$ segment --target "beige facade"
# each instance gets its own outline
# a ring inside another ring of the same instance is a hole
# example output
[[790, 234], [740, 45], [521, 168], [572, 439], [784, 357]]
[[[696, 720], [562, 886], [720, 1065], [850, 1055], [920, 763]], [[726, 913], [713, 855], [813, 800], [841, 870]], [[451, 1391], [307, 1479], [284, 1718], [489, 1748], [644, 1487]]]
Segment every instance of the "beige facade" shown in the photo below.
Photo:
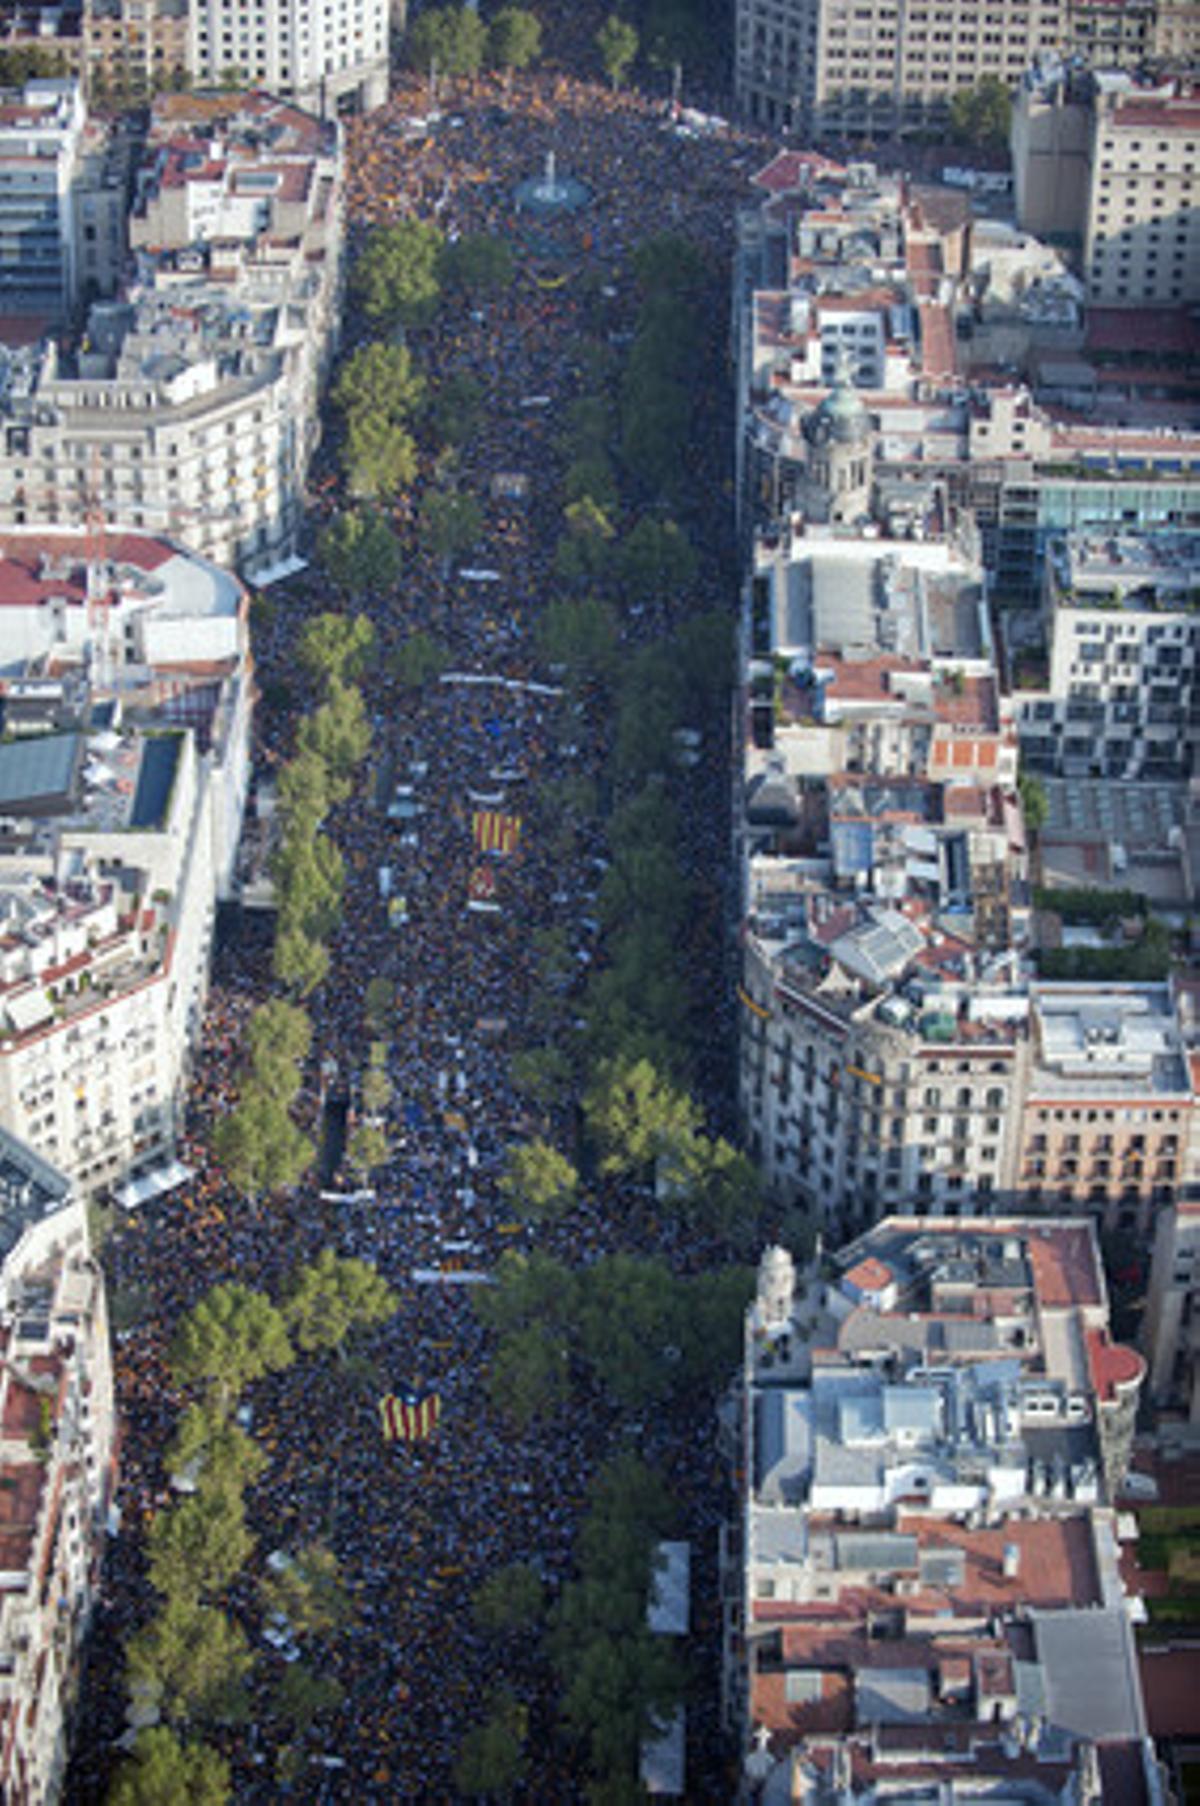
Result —
[[1067, 36], [1069, 9], [1064, 0], [886, 0], [748, 0], [739, 0], [736, 23], [735, 90], [740, 105], [751, 117], [771, 127], [798, 132], [816, 129], [837, 134], [870, 135], [918, 125], [944, 109], [953, 93], [990, 76], [1015, 85], [1034, 52], [1058, 49]]
[[1171, 991], [1162, 985], [1091, 986], [1035, 986], [1031, 1017], [1032, 1045], [1027, 1087], [1021, 1110], [1021, 1142], [1017, 1180], [1022, 1208], [1046, 1208], [1062, 1214], [1091, 1213], [1107, 1228], [1153, 1237], [1156, 1221], [1182, 1196], [1197, 1127], [1196, 1100], [1189, 1061]]
[[187, 85], [187, 34], [188, 14], [186, 0], [85, 0], [83, 24], [89, 98], [138, 96]]
[[1184, 304], [1200, 298], [1200, 174], [1196, 163], [1200, 144], [1200, 92], [1184, 91], [1146, 96], [1133, 92], [1098, 99], [1093, 118], [1092, 157], [1085, 229], [1084, 270], [1092, 301], [1104, 305]]
[[1023, 83], [1014, 108], [1011, 139], [1017, 216], [1022, 229], [1053, 238], [1074, 252], [1093, 303], [1102, 306], [1185, 305], [1200, 297], [1200, 218], [1197, 153], [1200, 148], [1200, 89], [1176, 77], [1147, 88], [1118, 75], [1094, 77], [1054, 65], [1048, 72], [1032, 72]]

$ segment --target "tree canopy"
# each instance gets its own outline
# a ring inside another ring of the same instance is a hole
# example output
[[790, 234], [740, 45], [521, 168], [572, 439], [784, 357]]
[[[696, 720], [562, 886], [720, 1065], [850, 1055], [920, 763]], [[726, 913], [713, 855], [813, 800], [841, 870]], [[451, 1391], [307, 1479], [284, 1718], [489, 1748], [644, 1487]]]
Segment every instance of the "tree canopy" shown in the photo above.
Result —
[[506, 1171], [500, 1181], [500, 1189], [522, 1216], [543, 1220], [551, 1219], [569, 1207], [578, 1189], [578, 1174], [571, 1162], [555, 1148], [538, 1137], [531, 1141], [511, 1146], [507, 1153]]
[[615, 14], [609, 14], [596, 34], [595, 41], [600, 54], [602, 68], [614, 91], [619, 88], [637, 54], [639, 40], [635, 26]]
[[380, 413], [390, 420], [404, 422], [420, 408], [425, 394], [425, 380], [415, 367], [408, 347], [401, 343], [374, 341], [357, 349], [343, 365], [332, 390], [334, 402], [351, 418], [364, 413]]
[[284, 1308], [284, 1320], [298, 1347], [306, 1353], [324, 1349], [340, 1351], [350, 1330], [381, 1322], [394, 1315], [398, 1305], [396, 1295], [371, 1264], [358, 1258], [338, 1256], [331, 1248], [324, 1248], [316, 1258], [299, 1269], [293, 1279]]
[[448, 5], [423, 11], [411, 22], [406, 39], [407, 59], [411, 66], [422, 71], [432, 69], [438, 74], [453, 76], [474, 75], [481, 69], [488, 46], [488, 30], [478, 12], [469, 7]]
[[231, 1797], [230, 1764], [217, 1752], [203, 1745], [181, 1743], [167, 1726], [159, 1725], [140, 1731], [131, 1756], [121, 1763], [107, 1797], [107, 1806], [225, 1806]]
[[[373, 230], [353, 268], [352, 284], [369, 318], [418, 324], [430, 317], [439, 295], [438, 267], [444, 236], [435, 224], [409, 217]], [[414, 30], [428, 31], [427, 21], [438, 15], [426, 13], [414, 24]], [[448, 10], [460, 11], [484, 29], [475, 15], [465, 8]]]
[[242, 1628], [215, 1608], [175, 1598], [148, 1625], [134, 1635], [127, 1646], [127, 1676], [130, 1687], [158, 1701], [165, 1718], [184, 1723], [225, 1718], [239, 1711], [242, 1681], [251, 1664], [251, 1655]]
[[351, 595], [385, 591], [396, 585], [402, 566], [402, 552], [395, 535], [385, 521], [372, 510], [350, 510], [340, 513], [318, 539], [318, 553], [333, 584]]
[[541, 53], [542, 29], [537, 15], [524, 8], [507, 4], [494, 15], [488, 33], [487, 60], [494, 67], [505, 70], [524, 70], [537, 60]]
[[177, 1382], [184, 1385], [203, 1384], [213, 1388], [219, 1399], [226, 1401], [240, 1394], [246, 1386], [269, 1372], [282, 1370], [292, 1362], [293, 1352], [282, 1315], [265, 1295], [234, 1281], [215, 1285], [184, 1318], [171, 1344], [170, 1363]]

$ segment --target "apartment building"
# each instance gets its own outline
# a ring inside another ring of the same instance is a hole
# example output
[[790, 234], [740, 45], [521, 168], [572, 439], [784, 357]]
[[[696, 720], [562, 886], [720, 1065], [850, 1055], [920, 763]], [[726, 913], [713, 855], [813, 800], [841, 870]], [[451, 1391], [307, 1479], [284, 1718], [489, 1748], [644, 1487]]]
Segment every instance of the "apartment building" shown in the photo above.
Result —
[[55, 322], [71, 311], [81, 287], [73, 198], [83, 151], [85, 114], [80, 86], [74, 81], [45, 78], [28, 81], [22, 90], [0, 92], [0, 310], [27, 315], [43, 314]]
[[342, 168], [336, 129], [266, 95], [195, 100], [171, 96], [159, 104], [133, 211], [138, 275], [120, 303], [92, 307], [83, 339], [73, 346], [47, 341], [15, 352], [0, 369], [0, 525], [79, 525], [100, 509], [112, 525], [168, 534], [204, 556], [260, 578], [294, 554], [305, 475], [319, 432], [317, 400], [338, 331]]
[[1018, 1184], [1021, 1208], [1045, 1208], [1074, 1215], [1088, 1213], [1107, 1231], [1130, 1232], [1149, 1245], [1159, 1220], [1187, 1196], [1200, 1144], [1196, 1077], [1175, 994], [1168, 985], [1058, 985], [1043, 983], [1030, 986], [1030, 1051], [1022, 1100]]
[[1188, 1200], [1158, 1213], [1141, 1341], [1148, 1362], [1150, 1398], [1159, 1409], [1181, 1417], [1189, 1424], [1200, 1424], [1200, 1204]]
[[88, 98], [94, 103], [109, 99], [149, 97], [165, 89], [179, 89], [188, 85], [188, 0], [83, 0], [82, 28]]
[[252, 698], [246, 596], [235, 579], [161, 541], [129, 534], [107, 542], [105, 566], [97, 569], [91, 535], [0, 535], [0, 592], [7, 598], [0, 629], [5, 740], [0, 747], [0, 910], [6, 925], [0, 976], [0, 1123], [66, 1172], [87, 1196], [171, 1166], [191, 1048], [200, 1027], [217, 898], [230, 892], [248, 780]]
[[1200, 624], [1194, 608], [1200, 578], [1200, 535], [1165, 530], [1153, 535], [1069, 535], [1049, 541], [1044, 568], [1044, 615], [1049, 674], [1044, 689], [1023, 692], [1013, 699], [1023, 755], [1031, 768], [1052, 775], [1171, 779], [1191, 776], [1200, 721], [1200, 695], [1193, 704], [1193, 685], [1200, 645]]
[[1091, 301], [1100, 306], [1186, 305], [1200, 297], [1200, 213], [1195, 186], [1200, 127], [1200, 93], [1186, 77], [1151, 83], [1126, 74], [1089, 73], [1051, 58], [1025, 75], [1013, 110], [1012, 149], [1018, 220], [1030, 231], [1051, 234], [1076, 251]]
[[833, 1279], [799, 1271], [783, 1248], [767, 1251], [747, 1319], [743, 1363], [727, 1418], [738, 1515], [723, 1537], [725, 1711], [743, 1752], [742, 1799], [868, 1802], [914, 1785], [950, 1803], [996, 1789], [1020, 1798], [1126, 1803], [1160, 1798], [1109, 1505], [1127, 1465], [1144, 1361], [1111, 1340], [1102, 1267], [1090, 1225], [1070, 1219], [1051, 1225], [1016, 1216], [981, 1222], [891, 1216], [838, 1255]]
[[876, 136], [918, 126], [945, 109], [952, 94], [990, 76], [1015, 85], [1034, 51], [1059, 49], [1067, 29], [1068, 6], [1060, 0], [851, 0], [740, 0], [736, 10], [735, 95], [742, 110], [761, 125], [799, 135]]
[[326, 117], [340, 110], [369, 111], [387, 100], [389, 68], [389, 0], [329, 0], [319, 8], [298, 0], [191, 0], [188, 22], [188, 69], [196, 86], [205, 87], [234, 82], [286, 96]]
[[104, 1281], [90, 1248], [85, 1207], [64, 1176], [0, 1129], [0, 1568], [0, 1795], [28, 1806], [47, 1806], [60, 1797], [66, 1769], [68, 1718], [76, 1687], [80, 1650], [98, 1589], [101, 1550], [114, 1490], [114, 1408]]

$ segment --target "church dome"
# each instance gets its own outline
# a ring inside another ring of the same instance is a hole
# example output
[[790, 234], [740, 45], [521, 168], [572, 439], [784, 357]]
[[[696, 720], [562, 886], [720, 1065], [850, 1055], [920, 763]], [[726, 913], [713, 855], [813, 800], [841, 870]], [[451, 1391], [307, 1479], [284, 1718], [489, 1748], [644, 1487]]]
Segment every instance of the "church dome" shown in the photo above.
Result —
[[864, 444], [870, 434], [870, 418], [862, 398], [852, 384], [844, 356], [840, 359], [831, 391], [812, 413], [805, 425], [806, 435], [813, 444], [833, 443], [844, 447]]

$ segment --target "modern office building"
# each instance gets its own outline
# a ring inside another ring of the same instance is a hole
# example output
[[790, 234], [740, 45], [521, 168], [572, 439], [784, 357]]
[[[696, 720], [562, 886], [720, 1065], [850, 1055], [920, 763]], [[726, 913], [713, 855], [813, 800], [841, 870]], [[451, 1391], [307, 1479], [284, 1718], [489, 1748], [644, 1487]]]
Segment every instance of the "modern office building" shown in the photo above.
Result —
[[339, 110], [368, 111], [385, 102], [388, 87], [390, 22], [388, 0], [327, 0], [319, 7], [302, 0], [191, 0], [188, 24], [188, 67], [195, 86], [210, 87], [232, 82], [287, 97], [327, 118]]
[[1200, 648], [1200, 621], [1194, 609], [1200, 578], [1200, 534], [1162, 531], [1155, 534], [1069, 535], [1049, 541], [1044, 564], [1044, 618], [1048, 661], [1045, 688], [1021, 691], [1013, 700], [1023, 756], [1031, 769], [1053, 775], [1167, 779], [1191, 777], [1200, 733], [1200, 692], [1194, 692]]
[[1115, 1805], [1163, 1797], [1146, 1725], [1111, 1504], [1127, 1465], [1145, 1364], [1135, 1351], [1111, 1342], [1103, 1269], [1087, 1222], [890, 1217], [835, 1257], [835, 1277], [800, 1271], [781, 1247], [767, 1250], [746, 1324], [744, 1362], [725, 1421], [739, 1509], [723, 1540], [725, 1708], [743, 1754], [742, 1799], [864, 1803], [903, 1794], [954, 1802], [986, 1796]]
[[111, 1364], [103, 1275], [90, 1249], [85, 1204], [62, 1174], [0, 1129], [0, 1524], [0, 1796], [27, 1806], [47, 1806], [61, 1797], [66, 1765], [68, 1720], [78, 1675], [80, 1649], [99, 1585], [100, 1554], [114, 1491], [114, 1420]]
[[28, 81], [21, 91], [0, 92], [0, 310], [28, 316], [41, 314], [57, 322], [70, 312], [81, 289], [74, 198], [82, 157], [85, 115], [81, 90], [77, 82], [47, 78]]

